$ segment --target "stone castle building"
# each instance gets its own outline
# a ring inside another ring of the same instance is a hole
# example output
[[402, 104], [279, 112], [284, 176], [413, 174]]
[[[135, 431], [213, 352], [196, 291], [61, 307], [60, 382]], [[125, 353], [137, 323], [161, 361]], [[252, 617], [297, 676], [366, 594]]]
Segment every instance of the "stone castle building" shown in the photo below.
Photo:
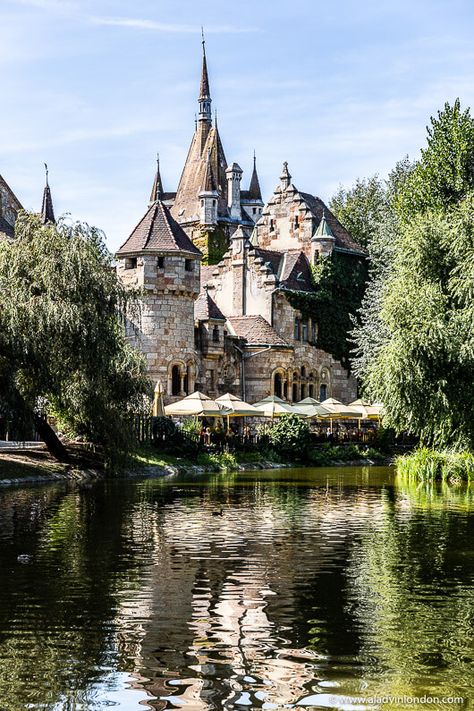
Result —
[[117, 253], [118, 272], [125, 284], [142, 290], [139, 312], [130, 315], [129, 336], [147, 358], [150, 376], [165, 385], [167, 403], [199, 389], [213, 397], [229, 391], [253, 403], [272, 393], [294, 402], [308, 396], [323, 400], [331, 396], [348, 402], [356, 396], [356, 381], [333, 357], [318, 347], [318, 323], [307, 320], [290, 304], [289, 295], [294, 291], [314, 292], [310, 265], [338, 250], [354, 257], [355, 262], [366, 255], [320, 199], [295, 187], [285, 162], [278, 184], [266, 205], [262, 200], [255, 159], [248, 190], [241, 190], [242, 170], [235, 162], [228, 166], [216, 123], [212, 123], [210, 89], [206, 57], [203, 43], [202, 71], [195, 130], [176, 193], [164, 192], [158, 165], [147, 211]]

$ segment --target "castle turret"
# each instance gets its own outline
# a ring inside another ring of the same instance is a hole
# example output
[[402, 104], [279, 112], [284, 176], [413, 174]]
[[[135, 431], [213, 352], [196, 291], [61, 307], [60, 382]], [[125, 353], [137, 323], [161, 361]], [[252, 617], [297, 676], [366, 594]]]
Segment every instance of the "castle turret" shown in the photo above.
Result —
[[130, 236], [117, 252], [118, 273], [125, 285], [141, 291], [140, 308], [128, 314], [127, 331], [131, 341], [143, 352], [147, 360], [149, 373], [152, 379], [168, 383], [168, 395], [176, 397], [192, 392], [197, 367], [193, 345], [194, 341], [194, 302], [199, 293], [201, 253], [195, 246], [178, 223], [173, 219], [168, 208], [158, 197], [151, 205]]
[[54, 213], [52, 197], [48, 177], [49, 173], [47, 164], [45, 162], [45, 185], [43, 193], [43, 197], [41, 213], [41, 222], [45, 225], [49, 223], [52, 224], [56, 224], [55, 216]]
[[326, 218], [325, 210], [323, 210], [322, 218], [317, 229], [311, 239], [311, 259], [313, 263], [317, 261], [318, 257], [326, 257], [331, 255], [336, 241], [334, 235]]
[[241, 211], [241, 201], [240, 184], [243, 172], [239, 165], [235, 162], [226, 169], [226, 175], [228, 187], [227, 191], [228, 199], [228, 208], [231, 217], [240, 220], [242, 216]]
[[210, 93], [205, 46], [205, 41], [203, 31], [202, 33], [202, 65], [200, 87], [199, 97], [198, 101], [199, 105], [199, 122], [203, 121], [212, 124], [212, 120], [211, 105], [212, 101]]
[[243, 216], [255, 223], [258, 221], [262, 213], [263, 203], [256, 164], [256, 156], [254, 150], [253, 163], [253, 168], [248, 191], [241, 191], [241, 206], [243, 210]]

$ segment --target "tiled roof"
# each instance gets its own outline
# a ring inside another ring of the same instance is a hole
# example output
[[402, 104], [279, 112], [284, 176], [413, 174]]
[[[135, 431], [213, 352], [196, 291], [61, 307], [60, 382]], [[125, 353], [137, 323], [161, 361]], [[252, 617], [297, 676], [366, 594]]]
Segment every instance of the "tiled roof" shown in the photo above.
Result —
[[259, 247], [255, 247], [255, 253], [257, 257], [261, 257], [265, 263], [269, 262], [272, 268], [273, 273], [277, 276], [279, 276], [281, 263], [284, 253], [279, 251], [263, 249]]
[[319, 225], [324, 214], [331, 231], [335, 238], [335, 247], [346, 249], [357, 252], [361, 254], [365, 254], [364, 249], [356, 243], [349, 233], [326, 206], [321, 199], [308, 193], [300, 192], [300, 194], [316, 219], [317, 225]]
[[227, 319], [236, 335], [237, 336], [246, 340], [249, 345], [267, 345], [287, 348], [291, 347], [274, 329], [261, 315], [249, 315], [237, 317], [235, 316]]
[[194, 305], [194, 315], [197, 320], [207, 320], [211, 319], [218, 320], [226, 320], [226, 319], [213, 299], [208, 294], [207, 290], [203, 290], [199, 295]]
[[296, 291], [314, 291], [309, 263], [304, 253], [298, 251], [296, 252], [290, 251], [285, 253], [281, 267], [280, 280], [281, 286]]
[[199, 213], [199, 200], [198, 195], [205, 184], [208, 156], [210, 154], [210, 161], [214, 182], [219, 193], [218, 204], [218, 216], [228, 216], [227, 199], [227, 181], [225, 172], [227, 164], [220, 136], [216, 127], [211, 127], [204, 121], [199, 121], [193, 137], [184, 168], [181, 175], [175, 199], [172, 209], [173, 216], [181, 222], [194, 219]]
[[148, 251], [183, 251], [201, 257], [201, 253], [195, 246], [179, 224], [173, 219], [168, 208], [159, 200], [151, 205], [144, 216], [132, 232], [130, 236], [117, 252], [118, 255]]

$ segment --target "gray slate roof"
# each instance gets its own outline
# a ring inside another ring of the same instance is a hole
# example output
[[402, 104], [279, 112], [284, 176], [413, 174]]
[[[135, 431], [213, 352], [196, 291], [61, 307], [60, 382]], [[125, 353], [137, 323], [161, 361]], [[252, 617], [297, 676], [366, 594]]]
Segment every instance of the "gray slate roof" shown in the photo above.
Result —
[[199, 294], [199, 295], [194, 305], [194, 315], [196, 319], [205, 321], [209, 319], [226, 321], [226, 318], [220, 310], [215, 301], [211, 298], [206, 289]]
[[119, 249], [116, 255], [124, 255], [147, 251], [157, 252], [183, 251], [199, 257], [203, 254], [198, 250], [179, 224], [174, 219], [171, 215], [169, 208], [164, 205], [162, 201], [158, 200], [152, 204], [124, 244]]
[[274, 329], [262, 315], [247, 315], [245, 316], [232, 316], [227, 319], [236, 335], [237, 336], [246, 340], [249, 345], [269, 346], [268, 345], [286, 348], [291, 347]]

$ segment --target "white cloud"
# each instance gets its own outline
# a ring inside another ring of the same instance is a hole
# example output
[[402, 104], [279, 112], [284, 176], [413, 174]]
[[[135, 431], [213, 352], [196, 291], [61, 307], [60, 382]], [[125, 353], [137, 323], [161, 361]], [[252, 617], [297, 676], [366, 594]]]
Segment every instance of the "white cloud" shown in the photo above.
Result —
[[[121, 17], [100, 17], [94, 16], [89, 18], [93, 24], [109, 26], [123, 27], [142, 30], [150, 30], [165, 33], [201, 33], [201, 27], [197, 25], [174, 23], [163, 23], [148, 19]], [[259, 32], [258, 28], [254, 27], [241, 27], [234, 25], [206, 25], [205, 30], [206, 34], [235, 34]]]

